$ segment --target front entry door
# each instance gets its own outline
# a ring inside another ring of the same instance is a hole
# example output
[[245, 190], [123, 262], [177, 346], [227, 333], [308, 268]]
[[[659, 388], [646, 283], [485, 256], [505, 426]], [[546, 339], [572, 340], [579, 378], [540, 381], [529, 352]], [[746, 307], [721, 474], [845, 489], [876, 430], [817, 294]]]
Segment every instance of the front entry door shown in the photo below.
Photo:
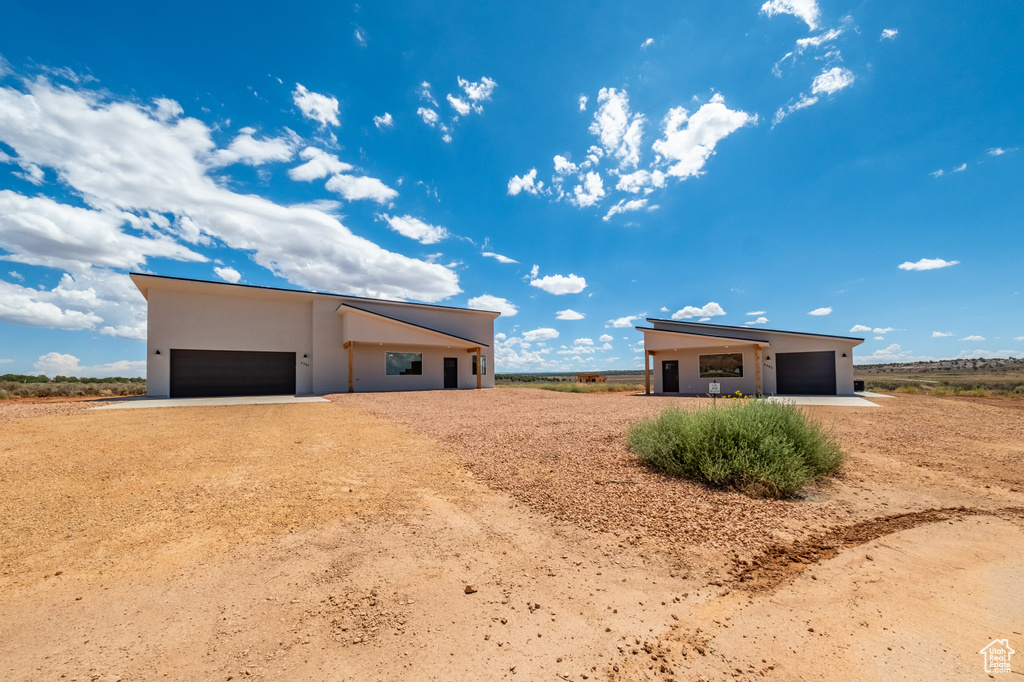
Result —
[[664, 393], [679, 393], [679, 381], [678, 360], [662, 361], [662, 387]]
[[458, 388], [458, 358], [444, 358], [444, 389], [454, 389]]

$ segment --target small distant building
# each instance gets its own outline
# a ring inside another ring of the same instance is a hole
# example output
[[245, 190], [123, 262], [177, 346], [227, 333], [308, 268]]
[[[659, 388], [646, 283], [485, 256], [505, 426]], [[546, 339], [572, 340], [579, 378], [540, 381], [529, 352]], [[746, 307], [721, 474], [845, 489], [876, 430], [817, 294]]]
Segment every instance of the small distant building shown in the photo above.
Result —
[[746, 395], [852, 395], [854, 391], [853, 348], [864, 341], [860, 338], [648, 318], [651, 327], [637, 327], [644, 335], [646, 392], [677, 394], [704, 395], [711, 393], [711, 384], [717, 384], [721, 395], [734, 395], [737, 390]]
[[604, 383], [608, 381], [606, 376], [594, 373], [581, 373], [576, 375], [576, 381], [582, 383]]

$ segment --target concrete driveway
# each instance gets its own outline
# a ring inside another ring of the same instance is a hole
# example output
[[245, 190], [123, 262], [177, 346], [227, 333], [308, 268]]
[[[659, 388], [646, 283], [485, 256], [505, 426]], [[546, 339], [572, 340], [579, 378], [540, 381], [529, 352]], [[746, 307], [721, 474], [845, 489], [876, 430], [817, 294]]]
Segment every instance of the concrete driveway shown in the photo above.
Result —
[[325, 398], [318, 396], [299, 396], [280, 395], [276, 396], [213, 397], [207, 398], [179, 398], [175, 399], [142, 397], [138, 398], [126, 398], [124, 402], [92, 408], [96, 410], [127, 409], [169, 407], [184, 407], [234, 405], [307, 403], [330, 402]]

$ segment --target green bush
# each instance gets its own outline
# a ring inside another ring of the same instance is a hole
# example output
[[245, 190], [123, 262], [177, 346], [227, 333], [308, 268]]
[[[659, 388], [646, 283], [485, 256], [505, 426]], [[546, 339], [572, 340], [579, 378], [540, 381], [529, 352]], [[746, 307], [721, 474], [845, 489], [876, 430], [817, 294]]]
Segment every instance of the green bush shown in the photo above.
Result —
[[758, 400], [741, 402], [725, 407], [702, 408], [692, 411], [669, 408], [656, 417], [633, 425], [627, 435], [627, 447], [648, 464], [673, 474], [696, 479], [712, 486], [736, 489], [752, 497], [788, 498], [794, 495], [815, 478], [837, 471], [843, 463], [844, 455], [838, 443], [822, 426], [791, 405]]

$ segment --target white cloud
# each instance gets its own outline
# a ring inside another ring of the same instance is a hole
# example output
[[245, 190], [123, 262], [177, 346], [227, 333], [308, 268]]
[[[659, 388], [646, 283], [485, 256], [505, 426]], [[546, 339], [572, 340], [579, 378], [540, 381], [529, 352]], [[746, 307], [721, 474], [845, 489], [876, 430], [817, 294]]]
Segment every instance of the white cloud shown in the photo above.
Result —
[[464, 116], [469, 114], [472, 110], [470, 104], [450, 94], [447, 95], [447, 100], [452, 107], [460, 115]]
[[959, 264], [959, 261], [947, 261], [943, 259], [933, 259], [923, 258], [916, 262], [907, 261], [899, 265], [898, 269], [910, 271], [923, 271], [948, 267]]
[[798, 52], [803, 53], [808, 47], [819, 47], [824, 44], [831, 42], [843, 34], [843, 29], [831, 29], [823, 33], [815, 36], [799, 39], [796, 41]]
[[296, 83], [296, 88], [293, 94], [293, 102], [298, 106], [304, 117], [318, 122], [323, 128], [329, 124], [335, 126], [341, 125], [338, 117], [339, 109], [339, 103], [336, 98], [312, 92], [300, 84]]
[[588, 100], [589, 98], [585, 95], [580, 95], [578, 101], [579, 111], [586, 111], [587, 107]]
[[944, 175], [944, 170], [940, 169], [939, 169], [928, 174], [932, 177], [940, 177]]
[[[36, 222], [36, 206], [24, 228], [29, 239], [10, 253], [7, 259], [63, 268], [59, 261], [124, 267], [132, 252], [162, 250], [165, 256], [199, 261], [205, 258], [175, 243], [176, 237], [195, 243], [215, 239], [228, 248], [246, 251], [255, 263], [303, 288], [368, 296], [438, 301], [458, 293], [458, 276], [449, 268], [392, 253], [354, 234], [335, 217], [314, 206], [285, 206], [253, 194], [233, 192], [213, 171], [216, 148], [207, 125], [186, 116], [163, 122], [148, 106], [95, 91], [52, 86], [47, 80], [20, 81], [23, 90], [0, 86], [0, 138], [24, 160], [55, 171], [61, 181], [88, 209], [39, 198], [52, 205], [49, 210], [76, 215], [92, 229], [107, 230], [104, 240], [86, 242], [87, 256], [67, 243], [81, 236], [81, 223], [70, 226], [64, 219], [52, 221], [55, 229]], [[126, 220], [150, 239], [112, 234]], [[89, 270], [96, 284], [117, 272]], [[21, 203], [28, 198], [8, 192], [6, 200]], [[136, 324], [108, 324], [114, 330]], [[10, 220], [10, 211], [0, 211], [5, 220]], [[6, 226], [0, 237], [10, 239]]]
[[792, 15], [804, 21], [810, 30], [816, 30], [818, 26], [818, 19], [821, 13], [816, 0], [769, 0], [762, 5], [760, 12], [770, 17], [775, 14], [787, 14]]
[[325, 185], [326, 189], [341, 194], [347, 201], [354, 201], [367, 199], [383, 204], [398, 196], [398, 192], [385, 184], [378, 179], [366, 176], [336, 175], [329, 179]]
[[507, 299], [486, 294], [469, 299], [467, 303], [467, 308], [474, 309], [498, 312], [507, 317], [515, 316], [518, 312], [518, 308]]
[[569, 161], [564, 157], [560, 155], [555, 155], [553, 159], [555, 172], [560, 175], [577, 172], [577, 165]]
[[831, 307], [821, 307], [808, 312], [809, 315], [818, 316], [825, 316], [831, 314], [833, 310]]
[[584, 337], [582, 338], [578, 338], [573, 341], [574, 345], [578, 345], [593, 346], [595, 341], [589, 338]]
[[1008, 150], [1005, 150], [999, 147], [989, 148], [991, 149], [986, 150], [986, 153], [991, 156], [1000, 156], [1007, 153]]
[[69, 309], [65, 306], [69, 303], [53, 292], [39, 291], [35, 289], [0, 281], [0, 321], [13, 324], [69, 330], [95, 329], [104, 320], [93, 312]]
[[655, 42], [653, 38], [647, 38], [641, 45], [641, 49], [645, 49], [655, 44], [653, 43]]
[[367, 37], [364, 29], [360, 27], [356, 27], [353, 32], [353, 37], [357, 44], [361, 47], [365, 47], [367, 44]]
[[419, 107], [416, 112], [427, 125], [434, 128], [438, 123], [439, 117], [436, 111], [432, 109], [424, 107]]
[[206, 257], [180, 244], [170, 236], [152, 231], [145, 237], [128, 234], [123, 230], [139, 218], [118, 210], [100, 211], [59, 203], [47, 197], [27, 197], [9, 190], [0, 190], [0, 247], [9, 252], [3, 259], [21, 263], [65, 270], [76, 274], [91, 270], [94, 266], [138, 270], [151, 257], [197, 262], [207, 261]]
[[941, 338], [954, 336], [952, 332], [947, 332], [933, 331], [931, 335], [932, 338]]
[[354, 169], [350, 164], [340, 161], [337, 156], [328, 153], [320, 149], [308, 146], [299, 153], [299, 157], [307, 162], [288, 170], [288, 174], [291, 179], [297, 181], [310, 181], [323, 178], [329, 175], [344, 173]]
[[856, 324], [849, 330], [851, 333], [855, 333], [866, 332], [871, 331], [872, 328], [864, 325]]
[[967, 165], [966, 163], [962, 163], [961, 165], [953, 169], [952, 172], [956, 173], [957, 172], [962, 172], [967, 169]]
[[644, 319], [646, 313], [641, 314], [621, 317], [610, 320], [605, 325], [614, 328], [629, 328], [634, 326], [634, 320]]
[[648, 200], [644, 197], [643, 199], [625, 200], [621, 200], [614, 206], [610, 208], [608, 212], [602, 219], [607, 222], [612, 216], [622, 213], [637, 211], [646, 208], [650, 211], [658, 207], [656, 206], [647, 207]]
[[253, 136], [256, 131], [252, 128], [247, 127], [240, 129], [239, 134], [229, 145], [226, 149], [218, 150], [214, 155], [214, 165], [223, 166], [239, 163], [256, 166], [275, 161], [288, 161], [292, 158], [297, 141], [297, 136], [293, 134], [285, 137], [257, 139]]
[[634, 114], [630, 112], [628, 96], [625, 90], [618, 90], [614, 88], [603, 88], [599, 91], [598, 100], [599, 106], [594, 115], [594, 120], [589, 129], [591, 133], [598, 136], [605, 151], [619, 159], [621, 169], [630, 166], [635, 168], [639, 162], [639, 150], [645, 118], [642, 114]]
[[831, 95], [853, 84], [855, 77], [853, 73], [848, 69], [840, 67], [834, 67], [823, 72], [814, 78], [812, 85], [812, 93], [816, 95], [824, 94]]
[[12, 270], [12, 271], [7, 272], [10, 277], [19, 281], [24, 281], [24, 277], [21, 273]]
[[497, 253], [491, 252], [482, 252], [482, 256], [493, 258], [500, 263], [507, 264], [513, 264], [518, 263], [518, 261], [506, 256]]
[[587, 287], [585, 278], [571, 274], [567, 276], [559, 275], [551, 275], [531, 280], [530, 285], [541, 289], [551, 294], [556, 295], [573, 294], [582, 292]]
[[556, 319], [561, 320], [580, 320], [585, 318], [585, 315], [571, 309], [556, 312]]
[[659, 170], [649, 171], [641, 169], [629, 174], [621, 174], [616, 185], [617, 190], [624, 191], [636, 194], [645, 189], [654, 188], [661, 188], [665, 186], [666, 182], [666, 174]]
[[727, 314], [719, 303], [714, 302], [710, 302], [702, 307], [686, 306], [671, 315], [672, 320], [689, 319], [695, 317], [710, 318], [716, 316], [722, 316]]
[[799, 100], [785, 108], [780, 108], [776, 113], [773, 119], [773, 127], [783, 120], [789, 114], [817, 103], [820, 95], [831, 95], [853, 84], [856, 76], [848, 69], [837, 67], [825, 70], [813, 79], [811, 91], [812, 95], [801, 94]]
[[603, 334], [599, 337], [599, 341], [603, 343], [607, 343], [613, 341], [614, 337], [608, 334]]
[[235, 268], [228, 266], [226, 267], [214, 267], [214, 271], [218, 277], [230, 283], [238, 283], [241, 279], [241, 275]]
[[[457, 76], [458, 84], [463, 90], [467, 97], [474, 102], [479, 102], [489, 100], [493, 92], [497, 88], [497, 83], [492, 79], [488, 77], [483, 77], [480, 82], [472, 82]], [[478, 112], [481, 111], [475, 107]]]
[[898, 33], [898, 29], [888, 28], [882, 30], [879, 40], [893, 40], [897, 37]]
[[392, 230], [423, 244], [434, 244], [446, 239], [449, 235], [447, 228], [431, 225], [409, 215], [401, 216], [390, 216], [386, 214], [379, 214], [378, 218], [386, 221]]
[[758, 310], [760, 311], [754, 311], [746, 313], [747, 316], [758, 316], [766, 314], [766, 311], [762, 310]]
[[969, 336], [962, 338], [961, 341], [982, 341], [986, 340], [985, 337], [978, 335], [969, 335]]
[[91, 330], [105, 335], [134, 339], [146, 339], [146, 307], [144, 299], [128, 277], [105, 268], [91, 268], [78, 273], [73, 277], [65, 273], [54, 288], [29, 288], [0, 281], [0, 321], [29, 326], [37, 326], [69, 330]]
[[394, 124], [393, 118], [391, 114], [386, 112], [382, 115], [374, 116], [373, 119], [374, 125], [379, 129], [385, 129], [392, 128]]
[[538, 328], [524, 333], [523, 332], [522, 337], [525, 341], [533, 343], [550, 340], [559, 337], [559, 332], [552, 328]]
[[129, 361], [125, 360], [90, 366], [81, 366], [79, 358], [68, 354], [51, 352], [39, 357], [33, 366], [38, 373], [51, 377], [58, 376], [91, 377], [99, 378], [119, 376], [128, 377], [138, 377], [145, 376], [146, 370], [146, 361]]
[[767, 324], [769, 320], [765, 316], [760, 316], [755, 319], [744, 322], [745, 325], [756, 325]]
[[1013, 338], [1016, 341], [1024, 341], [1024, 336], [1018, 336]]
[[543, 190], [544, 182], [536, 182], [537, 172], [535, 168], [521, 177], [515, 176], [509, 180], [507, 190], [509, 195], [514, 196], [518, 195], [520, 192], [525, 191], [530, 194], [536, 195]]
[[418, 91], [420, 98], [427, 101], [434, 106], [437, 107], [437, 102], [433, 96], [431, 90], [431, 86], [429, 82], [423, 80]]
[[596, 172], [588, 172], [585, 177], [582, 184], [575, 186], [573, 203], [582, 208], [591, 206], [599, 202], [606, 194], [601, 176]]
[[699, 175], [718, 142], [743, 126], [756, 123], [758, 116], [727, 108], [721, 95], [717, 93], [709, 102], [703, 105], [690, 118], [688, 110], [682, 107], [677, 107], [670, 110], [663, 123], [663, 137], [653, 144], [653, 149], [671, 164], [667, 171], [669, 175], [682, 178]]

